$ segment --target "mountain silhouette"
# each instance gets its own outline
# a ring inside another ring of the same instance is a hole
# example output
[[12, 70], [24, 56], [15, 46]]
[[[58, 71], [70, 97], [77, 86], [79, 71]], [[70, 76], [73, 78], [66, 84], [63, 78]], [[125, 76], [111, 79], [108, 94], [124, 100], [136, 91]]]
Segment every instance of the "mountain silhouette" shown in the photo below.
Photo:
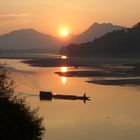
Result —
[[96, 38], [100, 37], [109, 32], [111, 32], [115, 30], [118, 30], [124, 28], [124, 27], [116, 25], [114, 25], [110, 23], [104, 23], [100, 24], [98, 23], [94, 23], [94, 24], [90, 26], [87, 30], [76, 36], [70, 41], [76, 43], [81, 43], [91, 41], [95, 39]]
[[52, 36], [41, 33], [33, 29], [23, 29], [21, 30], [17, 30], [10, 33], [6, 34], [0, 36], [0, 49], [6, 50], [27, 51], [41, 51], [39, 50], [50, 52], [57, 52], [60, 48], [61, 44], [62, 45], [58, 39]]
[[61, 54], [64, 54], [72, 56], [110, 56], [117, 56], [119, 57], [120, 55], [125, 56], [133, 55], [133, 56], [137, 55], [138, 57], [140, 54], [140, 22], [139, 22], [131, 28], [123, 29], [110, 32], [99, 38], [94, 39], [94, 40], [89, 42], [78, 44], [73, 43], [68, 45], [67, 46], [62, 48], [60, 51]]
[[72, 42], [78, 42], [78, 43], [82, 42], [86, 42], [92, 40], [113, 30], [121, 29], [124, 27], [114, 25], [110, 23], [105, 23], [101, 24], [95, 23], [93, 25], [89, 27], [86, 31], [78, 35], [73, 35], [69, 36], [69, 39], [65, 41], [63, 41], [59, 38], [54, 37], [50, 35], [41, 33], [33, 29], [24, 29], [13, 31], [11, 32], [0, 36], [0, 52], [4, 54], [11, 52], [18, 53], [18, 52], [23, 53], [25, 52], [32, 53], [44, 52], [49, 53], [58, 53], [61, 48], [62, 45], [64, 45], [68, 44]]

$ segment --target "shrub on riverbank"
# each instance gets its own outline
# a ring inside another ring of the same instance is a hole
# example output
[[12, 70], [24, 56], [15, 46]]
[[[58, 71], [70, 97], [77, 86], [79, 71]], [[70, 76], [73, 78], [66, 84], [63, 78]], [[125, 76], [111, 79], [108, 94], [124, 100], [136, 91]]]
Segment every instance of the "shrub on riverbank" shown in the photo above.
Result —
[[45, 129], [42, 124], [42, 118], [39, 117], [37, 109], [32, 109], [26, 104], [24, 99], [18, 97], [13, 95], [14, 91], [14, 81], [9, 78], [9, 75], [5, 69], [5, 66], [1, 64], [0, 65], [0, 140], [24, 140], [41, 140], [44, 133]]

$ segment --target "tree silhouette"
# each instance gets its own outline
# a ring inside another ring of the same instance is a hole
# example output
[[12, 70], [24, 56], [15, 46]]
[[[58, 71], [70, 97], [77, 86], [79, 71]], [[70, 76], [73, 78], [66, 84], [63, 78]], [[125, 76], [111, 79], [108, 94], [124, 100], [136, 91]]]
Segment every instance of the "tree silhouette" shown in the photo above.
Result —
[[41, 119], [38, 115], [38, 109], [32, 109], [26, 104], [24, 99], [16, 96], [14, 96], [14, 82], [13, 80], [9, 78], [9, 74], [5, 68], [6, 67], [2, 64], [0, 64], [0, 140], [11, 140], [9, 139], [18, 140], [41, 140], [43, 135], [45, 131], [45, 129], [42, 124], [42, 117]]
[[61, 51], [60, 49], [60, 54], [63, 54], [71, 56], [108, 56], [112, 55], [113, 56], [118, 56], [122, 55], [126, 56], [127, 55], [131, 55], [135, 56], [135, 55], [139, 56], [140, 52], [140, 22], [131, 28], [118, 30], [110, 32], [99, 38], [97, 38], [91, 42], [87, 42], [79, 44], [69, 44], [68, 46], [62, 47]]

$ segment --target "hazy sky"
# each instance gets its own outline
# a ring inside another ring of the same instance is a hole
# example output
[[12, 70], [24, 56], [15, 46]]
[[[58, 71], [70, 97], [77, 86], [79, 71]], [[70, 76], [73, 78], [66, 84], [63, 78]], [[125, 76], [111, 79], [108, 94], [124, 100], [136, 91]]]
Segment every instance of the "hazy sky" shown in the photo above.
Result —
[[66, 26], [71, 29], [70, 30], [71, 32], [75, 34], [79, 33], [83, 31], [95, 22], [100, 22], [98, 23], [106, 22], [110, 22], [114, 24], [117, 24], [125, 26], [131, 26], [140, 20], [140, 0], [0, 0], [0, 34], [8, 32], [16, 29], [27, 28], [33, 28], [37, 29], [37, 30], [48, 34], [57, 35], [58, 30], [60, 26]]

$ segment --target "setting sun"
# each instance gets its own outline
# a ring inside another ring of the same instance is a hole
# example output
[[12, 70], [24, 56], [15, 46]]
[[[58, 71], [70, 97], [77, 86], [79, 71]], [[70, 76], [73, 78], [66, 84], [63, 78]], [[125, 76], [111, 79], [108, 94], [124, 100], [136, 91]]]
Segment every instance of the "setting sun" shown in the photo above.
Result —
[[63, 37], [67, 37], [69, 34], [69, 29], [64, 27], [60, 29], [59, 34]]

